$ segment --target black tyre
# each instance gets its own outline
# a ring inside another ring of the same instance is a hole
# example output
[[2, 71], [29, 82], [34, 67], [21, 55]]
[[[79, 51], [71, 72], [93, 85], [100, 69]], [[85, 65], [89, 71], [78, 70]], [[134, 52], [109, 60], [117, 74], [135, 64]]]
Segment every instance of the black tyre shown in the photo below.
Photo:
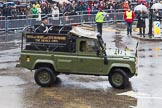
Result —
[[50, 68], [46, 67], [42, 67], [38, 69], [35, 71], [35, 73], [34, 78], [36, 83], [42, 87], [48, 87], [52, 85], [56, 80], [56, 77], [54, 73]]
[[109, 76], [109, 81], [112, 86], [113, 87], [117, 89], [123, 89], [128, 86], [129, 82], [129, 79], [126, 73], [121, 69], [116, 69], [112, 71]]

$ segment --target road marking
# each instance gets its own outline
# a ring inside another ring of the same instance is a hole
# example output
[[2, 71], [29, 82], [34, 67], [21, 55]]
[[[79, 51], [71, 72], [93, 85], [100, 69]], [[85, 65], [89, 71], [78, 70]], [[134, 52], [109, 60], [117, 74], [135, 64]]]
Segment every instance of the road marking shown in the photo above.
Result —
[[141, 96], [150, 96], [148, 94], [140, 93], [141, 92], [127, 91], [129, 92], [125, 92], [117, 94], [118, 95], [124, 95], [136, 98], [136, 97]]
[[129, 92], [125, 92], [117, 94], [115, 95], [118, 95], [123, 96], [121, 95], [129, 96], [134, 98], [143, 99], [155, 99], [162, 100], [162, 97], [151, 96], [151, 95], [144, 93], [131, 91], [127, 91]]
[[161, 49], [157, 47], [153, 49], [155, 50], [156, 51], [162, 50]]

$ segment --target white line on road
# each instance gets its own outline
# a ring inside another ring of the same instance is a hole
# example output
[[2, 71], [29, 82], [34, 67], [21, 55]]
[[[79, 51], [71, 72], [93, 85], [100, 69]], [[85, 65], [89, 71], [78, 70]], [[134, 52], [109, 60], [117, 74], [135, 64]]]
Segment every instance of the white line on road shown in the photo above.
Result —
[[140, 99], [153, 99], [162, 100], [162, 97], [151, 96], [150, 94], [143, 93], [131, 91], [127, 91], [129, 92], [125, 92], [117, 94], [115, 95], [123, 95], [132, 97]]

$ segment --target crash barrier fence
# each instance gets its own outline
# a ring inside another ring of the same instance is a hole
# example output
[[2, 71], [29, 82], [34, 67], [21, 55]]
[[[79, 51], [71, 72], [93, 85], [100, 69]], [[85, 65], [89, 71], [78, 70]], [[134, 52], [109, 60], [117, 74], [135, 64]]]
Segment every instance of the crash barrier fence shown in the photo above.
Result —
[[[0, 20], [0, 42], [11, 42], [12, 40], [19, 39], [20, 41], [21, 37], [22, 31], [24, 27], [29, 26], [35, 27], [33, 26], [35, 25], [40, 25], [41, 23], [41, 21], [36, 18], [31, 18], [27, 17], [26, 19], [11, 19], [8, 17], [4, 20]], [[49, 21], [49, 25], [53, 25], [55, 26], [62, 25], [60, 26], [67, 25], [86, 24], [92, 24], [90, 25], [95, 26], [95, 14], [89, 14], [91, 15], [84, 14], [86, 15], [82, 14], [84, 15], [62, 16], [58, 17], [54, 17], [54, 20], [52, 17], [48, 17]], [[121, 13], [112, 13], [108, 15], [110, 16], [105, 18], [105, 22], [110, 23], [116, 23], [118, 21], [123, 21], [123, 12], [119, 12]]]
[[[27, 15], [17, 15], [16, 17], [10, 16], [6, 17], [4, 16], [0, 16], [0, 31], [5, 31], [21, 29], [26, 26], [30, 25], [33, 26], [35, 24], [40, 24], [40, 18], [39, 20], [38, 15], [35, 16], [31, 15], [25, 16]], [[97, 14], [83, 14], [83, 12], [82, 10], [82, 14], [74, 15], [61, 15], [60, 13], [60, 16], [56, 17], [53, 18], [51, 14], [48, 15], [49, 19], [49, 24], [60, 25], [65, 25], [75, 23], [81, 24], [84, 23], [89, 23], [94, 24], [95, 22], [95, 15]], [[123, 9], [119, 9], [115, 10], [109, 9], [104, 11], [107, 12], [109, 16], [110, 17], [105, 17], [105, 22], [112, 23], [114, 23], [124, 21], [123, 14], [124, 14]]]
[[[91, 15], [84, 14], [86, 15], [82, 14], [84, 15], [80, 15], [64, 16], [56, 17], [52, 18], [54, 17], [49, 17], [49, 24], [54, 25], [66, 25], [77, 24], [81, 24], [86, 23], [95, 24], [95, 14], [89, 14]], [[0, 20], [0, 31], [7, 31], [5, 32], [12, 30], [22, 29], [26, 26], [30, 25], [31, 26], [37, 25], [41, 23], [40, 19], [36, 18], [32, 18], [28, 17], [24, 19], [11, 19], [8, 17], [6, 18], [4, 19], [6, 20]], [[119, 12], [117, 13], [110, 13], [108, 17], [105, 17], [105, 22], [110, 23], [115, 23], [119, 21], [124, 21], [123, 14], [123, 12]]]
[[[36, 18], [27, 17], [24, 19], [12, 19], [8, 17], [4, 19], [6, 20], [0, 20], [0, 41], [7, 41], [11, 39], [15, 39], [16, 36], [16, 39], [20, 35], [21, 35], [23, 28], [27, 26], [31, 26], [34, 27], [34, 25], [38, 25], [42, 23], [41, 22], [40, 19]], [[95, 14], [89, 14], [91, 15], [85, 14], [81, 14], [83, 15], [72, 15], [68, 16], [52, 17], [48, 17], [49, 21], [49, 25], [53, 25], [56, 26], [61, 25], [61, 26], [65, 25], [69, 25], [84, 24], [90, 24], [94, 26], [95, 26]], [[123, 16], [124, 12], [112, 12], [114, 13], [109, 13], [109, 16], [107, 17], [105, 17], [105, 23], [111, 24], [109, 23], [113, 23], [112, 24], [119, 22], [124, 22], [124, 18]], [[19, 35], [15, 34], [17, 35], [13, 34], [15, 33], [16, 30], [16, 33], [19, 32]]]
[[[14, 14], [10, 16], [7, 16], [7, 19], [6, 16], [0, 15], [0, 20], [11, 19], [23, 19], [35, 17], [38, 17], [38, 13], [37, 15], [28, 14], [30, 15], [24, 15]], [[84, 14], [85, 15], [89, 13], [91, 14], [95, 14], [99, 11], [97, 9], [95, 10], [91, 11], [93, 10], [85, 11], [73, 11], [61, 13], [59, 13], [59, 16], [74, 15], [83, 15]], [[125, 12], [125, 9], [107, 9], [103, 10], [103, 11], [109, 14], [114, 13]], [[47, 15], [51, 17], [53, 15], [49, 14]]]
[[[99, 11], [97, 10], [92, 10], [94, 11], [91, 10], [89, 11], [73, 11], [69, 12], [59, 13], [59, 16], [70, 15], [76, 15], [89, 14], [87, 13], [94, 14], [95, 14]], [[14, 14], [10, 16], [7, 16], [8, 19], [26, 19], [28, 16], [28, 18], [32, 18], [34, 15], [31, 14], [32, 15], [28, 14], [30, 15], [24, 15]], [[104, 10], [104, 12], [109, 13], [119, 12], [123, 12], [126, 10], [122, 9], [108, 9]], [[2, 15], [0, 16], [0, 20], [5, 20], [6, 17]], [[38, 17], [38, 15], [35, 15], [36, 16], [34, 17]], [[50, 13], [49, 16], [52, 16]]]

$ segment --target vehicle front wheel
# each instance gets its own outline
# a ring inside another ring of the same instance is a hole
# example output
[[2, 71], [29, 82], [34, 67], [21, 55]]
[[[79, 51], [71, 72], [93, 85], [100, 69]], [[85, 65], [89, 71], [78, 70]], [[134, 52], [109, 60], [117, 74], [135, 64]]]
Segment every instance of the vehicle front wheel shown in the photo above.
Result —
[[56, 77], [54, 73], [50, 68], [46, 67], [42, 67], [40, 68], [35, 71], [34, 78], [36, 83], [42, 87], [48, 87], [52, 85], [56, 80]]
[[113, 87], [119, 89], [123, 89], [128, 86], [129, 83], [129, 79], [126, 73], [121, 69], [116, 69], [112, 71], [109, 76], [109, 81], [112, 86]]

